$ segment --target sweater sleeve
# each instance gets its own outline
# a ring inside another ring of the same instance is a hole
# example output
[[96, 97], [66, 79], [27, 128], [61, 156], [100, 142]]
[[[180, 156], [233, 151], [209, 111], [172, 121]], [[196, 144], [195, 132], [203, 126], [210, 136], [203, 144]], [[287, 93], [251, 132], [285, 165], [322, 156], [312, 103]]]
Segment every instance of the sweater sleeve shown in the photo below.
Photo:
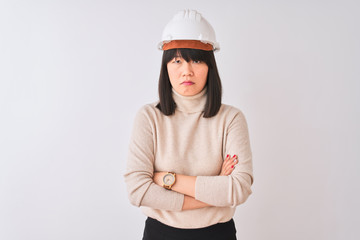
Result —
[[238, 155], [238, 159], [239, 161], [232, 173], [228, 176], [198, 176], [195, 185], [195, 198], [211, 205], [221, 207], [234, 207], [245, 202], [251, 193], [251, 186], [253, 183], [252, 158], [247, 123], [242, 111], [238, 111], [228, 126], [225, 141], [225, 154]]
[[153, 182], [154, 166], [155, 156], [154, 133], [155, 129], [154, 124], [149, 113], [149, 106], [147, 107], [143, 107], [136, 115], [133, 127], [130, 143], [126, 171], [124, 175], [126, 185], [129, 199], [132, 205], [140, 207], [141, 206], [171, 211], [181, 211], [184, 199], [184, 195], [176, 192], [167, 190]]

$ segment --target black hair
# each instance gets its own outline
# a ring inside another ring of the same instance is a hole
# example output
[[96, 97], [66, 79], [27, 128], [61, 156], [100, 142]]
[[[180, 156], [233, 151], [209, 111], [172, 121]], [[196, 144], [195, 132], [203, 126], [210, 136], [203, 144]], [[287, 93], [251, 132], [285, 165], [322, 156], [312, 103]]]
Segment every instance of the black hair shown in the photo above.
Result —
[[214, 53], [213, 51], [208, 51], [195, 49], [181, 48], [176, 49], [172, 49], [166, 50], [163, 53], [161, 68], [160, 73], [158, 90], [159, 92], [159, 102], [156, 106], [163, 114], [169, 116], [174, 114], [176, 108], [176, 104], [172, 96], [172, 88], [169, 77], [167, 69], [167, 63], [171, 61], [174, 57], [181, 56], [186, 62], [193, 61], [202, 61], [207, 64], [208, 68], [207, 81], [205, 87], [207, 87], [207, 99], [204, 110], [203, 115], [204, 118], [211, 118], [217, 114], [221, 106], [222, 91], [222, 87], [221, 82], [216, 63]]

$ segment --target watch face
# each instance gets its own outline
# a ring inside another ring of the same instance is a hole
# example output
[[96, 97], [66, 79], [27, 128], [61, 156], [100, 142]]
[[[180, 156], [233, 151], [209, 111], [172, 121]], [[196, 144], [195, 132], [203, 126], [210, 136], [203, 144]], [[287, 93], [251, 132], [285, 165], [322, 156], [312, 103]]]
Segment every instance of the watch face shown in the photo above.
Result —
[[168, 186], [174, 183], [175, 179], [173, 175], [168, 173], [169, 174], [166, 174], [163, 178], [163, 180], [164, 184]]

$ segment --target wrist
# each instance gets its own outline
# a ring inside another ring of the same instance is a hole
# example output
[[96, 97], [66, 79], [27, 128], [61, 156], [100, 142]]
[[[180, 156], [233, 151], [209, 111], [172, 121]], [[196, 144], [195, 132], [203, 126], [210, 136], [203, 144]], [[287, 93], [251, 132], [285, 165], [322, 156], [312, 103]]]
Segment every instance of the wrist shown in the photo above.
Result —
[[172, 172], [168, 172], [164, 174], [162, 180], [163, 185], [162, 185], [165, 189], [170, 190], [171, 190], [176, 181], [176, 173]]

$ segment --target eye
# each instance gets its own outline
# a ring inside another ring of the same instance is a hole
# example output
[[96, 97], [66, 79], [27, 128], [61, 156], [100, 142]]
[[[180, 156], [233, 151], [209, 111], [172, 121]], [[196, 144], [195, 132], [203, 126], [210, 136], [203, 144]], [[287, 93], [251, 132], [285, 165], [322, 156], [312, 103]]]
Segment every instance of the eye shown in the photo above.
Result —
[[193, 63], [199, 64], [203, 62], [199, 60], [195, 60], [194, 59]]
[[174, 63], [178, 63], [177, 64], [181, 63], [181, 60], [178, 58], [174, 58], [172, 62]]

